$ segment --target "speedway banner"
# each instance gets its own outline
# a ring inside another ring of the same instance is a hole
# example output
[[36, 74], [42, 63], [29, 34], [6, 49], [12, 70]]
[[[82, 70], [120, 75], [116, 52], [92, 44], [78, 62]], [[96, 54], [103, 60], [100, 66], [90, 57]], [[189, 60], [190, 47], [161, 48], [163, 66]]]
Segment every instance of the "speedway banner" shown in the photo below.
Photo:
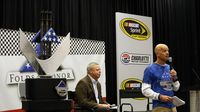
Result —
[[152, 39], [152, 18], [150, 17], [143, 16], [116, 12], [116, 50], [117, 56], [116, 60], [117, 64], [117, 81], [118, 97], [118, 101], [122, 103], [125, 102], [130, 102], [134, 107], [134, 111], [145, 111], [146, 109], [147, 103], [147, 99], [143, 98], [139, 98], [120, 99], [119, 96], [119, 91], [120, 89], [125, 90], [133, 90], [137, 91], [141, 89], [141, 84], [143, 76], [144, 69], [150, 64], [151, 64], [153, 60]]

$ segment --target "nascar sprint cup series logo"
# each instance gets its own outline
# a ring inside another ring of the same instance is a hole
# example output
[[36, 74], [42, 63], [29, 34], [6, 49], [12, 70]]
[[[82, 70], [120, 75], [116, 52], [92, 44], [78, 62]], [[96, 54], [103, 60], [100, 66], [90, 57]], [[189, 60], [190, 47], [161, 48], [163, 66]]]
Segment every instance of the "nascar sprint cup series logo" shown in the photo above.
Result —
[[121, 29], [127, 36], [137, 40], [147, 40], [150, 36], [151, 34], [148, 27], [143, 23], [141, 21], [131, 18], [126, 18], [120, 21], [120, 27]]
[[[120, 87], [122, 90], [136, 92], [141, 92], [142, 80], [135, 78], [126, 78], [128, 79], [124, 79], [121, 83]], [[134, 98], [132, 99], [139, 100], [144, 100], [145, 99], [142, 94], [140, 99], [138, 96], [138, 98]]]

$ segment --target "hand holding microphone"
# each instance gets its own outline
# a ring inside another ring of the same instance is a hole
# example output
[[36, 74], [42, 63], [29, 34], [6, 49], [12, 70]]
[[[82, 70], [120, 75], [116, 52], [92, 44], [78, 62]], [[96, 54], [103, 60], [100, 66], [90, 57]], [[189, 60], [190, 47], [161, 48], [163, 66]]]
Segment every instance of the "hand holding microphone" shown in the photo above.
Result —
[[172, 57], [169, 57], [168, 60], [170, 68], [171, 71], [173, 68]]
[[172, 58], [173, 57], [169, 57], [168, 59], [170, 67], [170, 74], [172, 78], [172, 79], [174, 82], [178, 80], [177, 73], [174, 69], [173, 67]]

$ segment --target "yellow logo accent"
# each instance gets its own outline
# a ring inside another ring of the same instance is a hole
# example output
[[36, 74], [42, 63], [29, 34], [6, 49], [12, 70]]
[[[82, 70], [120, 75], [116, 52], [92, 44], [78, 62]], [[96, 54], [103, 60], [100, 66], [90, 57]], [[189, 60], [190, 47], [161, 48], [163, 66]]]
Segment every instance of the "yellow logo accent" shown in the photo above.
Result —
[[134, 39], [139, 40], [146, 40], [150, 37], [151, 33], [149, 30], [149, 29], [145, 24], [138, 20], [131, 18], [124, 18], [126, 19], [122, 19], [120, 22], [120, 27], [123, 32], [128, 36]]
[[[141, 89], [142, 81], [140, 79], [134, 78], [129, 78], [125, 80], [121, 83], [121, 84], [120, 88], [124, 90], [133, 90], [137, 91], [137, 90], [141, 91]], [[146, 98], [135, 98], [133, 99], [139, 100], [143, 100]]]

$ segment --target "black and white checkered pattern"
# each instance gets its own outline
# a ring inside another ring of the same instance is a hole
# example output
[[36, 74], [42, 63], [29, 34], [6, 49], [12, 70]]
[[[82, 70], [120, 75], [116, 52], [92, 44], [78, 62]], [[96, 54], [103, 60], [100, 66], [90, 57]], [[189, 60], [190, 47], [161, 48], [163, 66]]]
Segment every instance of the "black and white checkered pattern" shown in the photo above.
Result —
[[18, 45], [19, 41], [18, 37], [18, 33], [17, 31], [9, 30], [0, 29], [0, 54], [4, 56], [4, 55], [8, 56], [13, 55], [20, 55], [21, 53], [19, 47], [19, 43]]
[[[105, 43], [102, 41], [89, 40], [85, 39], [71, 38], [71, 42], [70, 51], [69, 55], [83, 55], [100, 54], [105, 54]], [[0, 55], [3, 56], [18, 56], [22, 55], [22, 52], [20, 51], [19, 42], [19, 31], [7, 29], [0, 29]], [[28, 39], [34, 48], [36, 47], [36, 44], [34, 43], [32, 43], [32, 39], [35, 34], [36, 33], [26, 32], [25, 33], [25, 34]], [[58, 45], [53, 43], [52, 46], [52, 52], [53, 54], [57, 47], [57, 46]], [[61, 40], [65, 37], [59, 36], [60, 40]]]
[[98, 41], [92, 40], [82, 39], [72, 38], [71, 41], [70, 52], [69, 54], [77, 55], [82, 54], [82, 55], [95, 54], [104, 54], [105, 45], [103, 41]]

